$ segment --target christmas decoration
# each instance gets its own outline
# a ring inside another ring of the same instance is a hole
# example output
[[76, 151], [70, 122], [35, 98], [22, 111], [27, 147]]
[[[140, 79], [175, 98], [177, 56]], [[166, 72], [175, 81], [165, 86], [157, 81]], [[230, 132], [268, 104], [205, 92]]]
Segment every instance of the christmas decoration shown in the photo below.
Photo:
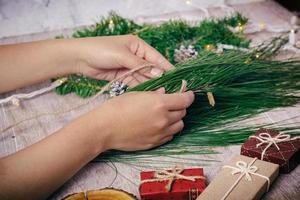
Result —
[[88, 191], [85, 193], [83, 192], [70, 195], [69, 195], [62, 199], [64, 200], [137, 200], [137, 198], [133, 195], [129, 193], [122, 190], [111, 188], [103, 188], [105, 189], [96, 190], [92, 190]]
[[195, 200], [199, 195], [206, 187], [205, 181], [205, 177], [203, 175], [203, 168], [186, 169], [175, 167], [171, 170], [162, 170], [146, 172], [141, 172], [141, 176], [140, 195], [143, 200], [154, 200], [158, 199], [163, 200], [173, 199], [180, 200]]
[[232, 158], [228, 165], [223, 166], [221, 171], [213, 180], [204, 191], [196, 200], [217, 200], [234, 199], [253, 200], [260, 199], [264, 193], [268, 191], [270, 186], [278, 175], [279, 167], [277, 164], [275, 164], [263, 161], [257, 159], [239, 155]]
[[175, 62], [181, 62], [185, 61], [189, 59], [192, 59], [197, 57], [198, 53], [195, 49], [194, 46], [190, 45], [187, 46], [189, 47], [186, 47], [182, 45], [181, 45], [179, 49], [175, 49], [175, 51], [174, 58]]
[[288, 173], [298, 165], [300, 160], [300, 137], [292, 137], [289, 135], [280, 133], [276, 131], [268, 129], [261, 129], [256, 132], [255, 136], [250, 136], [250, 138], [242, 145], [241, 150], [241, 154], [247, 156], [252, 157], [256, 157], [260, 159], [280, 165], [280, 172], [284, 173]]
[[[232, 45], [245, 48], [249, 47], [250, 41], [242, 35], [233, 33], [228, 27], [233, 26], [243, 25], [247, 23], [247, 19], [238, 13], [230, 17], [226, 17], [222, 19], [214, 20], [205, 20], [199, 23], [195, 26], [190, 26], [186, 21], [172, 21], [166, 22], [158, 26], [149, 24], [138, 25], [131, 20], [123, 18], [112, 12], [107, 18], [103, 18], [99, 23], [92, 27], [77, 31], [73, 35], [73, 37], [88, 37], [114, 35], [134, 34], [145, 40], [149, 44], [155, 48], [173, 63], [177, 61], [182, 61], [186, 58], [195, 58], [196, 56], [191, 54], [197, 54], [196, 52], [207, 49], [208, 46], [213, 47], [219, 43]], [[63, 95], [73, 92], [82, 97], [88, 97], [93, 95], [100, 91], [102, 86], [103, 86], [108, 82], [101, 80], [95, 80], [79, 75], [70, 75], [65, 83], [59, 87], [56, 88], [56, 92]]]
[[[262, 126], [273, 126], [268, 124], [254, 126], [245, 124], [238, 126], [235, 123], [251, 117], [274, 108], [291, 106], [299, 102], [300, 97], [295, 94], [300, 88], [299, 82], [300, 78], [300, 61], [295, 60], [279, 61], [269, 60], [288, 40], [284, 38], [275, 38], [268, 43], [262, 44], [254, 48], [249, 48], [249, 40], [245, 39], [242, 33], [234, 33], [229, 30], [228, 26], [234, 27], [246, 24], [247, 20], [239, 14], [219, 20], [205, 20], [193, 27], [182, 21], [170, 21], [157, 26], [148, 24], [138, 25], [115, 14], [111, 14], [108, 18], [104, 19], [93, 27], [75, 32], [74, 37], [82, 37], [108, 35], [136, 34], [153, 46], [175, 64], [175, 68], [165, 73], [161, 77], [153, 79], [133, 88], [130, 88], [126, 91], [149, 91], [164, 87], [168, 93], [179, 92], [183, 79], [187, 82], [186, 89], [194, 91], [196, 97], [194, 103], [188, 110], [187, 115], [184, 119], [185, 127], [181, 134], [177, 134], [172, 141], [160, 147], [146, 151], [127, 153], [116, 151], [110, 151], [102, 154], [101, 161], [111, 160], [116, 161], [131, 161], [135, 158], [140, 158], [157, 155], [181, 155], [205, 153], [213, 153], [202, 146], [225, 146], [231, 144], [241, 143], [247, 138], [258, 128]], [[73, 92], [83, 97], [95, 96], [84, 103], [67, 110], [57, 112], [53, 114], [65, 113], [86, 104], [106, 90], [108, 92], [113, 82], [92, 79], [78, 75], [67, 76], [65, 82], [55, 90], [60, 94], [66, 94]], [[175, 63], [175, 49], [179, 50], [181, 45], [188, 48], [188, 45], [192, 45], [198, 54], [195, 58], [188, 59], [180, 63]], [[299, 127], [288, 124], [281, 129], [294, 131], [293, 134], [299, 134]], [[45, 114], [40, 114], [28, 119], [34, 119]], [[4, 128], [1, 132], [13, 127], [14, 125]], [[26, 119], [16, 123], [17, 125], [27, 120]], [[141, 66], [138, 70], [149, 66]], [[123, 81], [118, 79], [116, 81]]]
[[128, 87], [125, 83], [118, 81], [116, 81], [114, 82], [110, 85], [110, 92], [109, 90], [110, 97], [113, 97], [118, 96], [124, 93], [124, 91], [125, 93]]

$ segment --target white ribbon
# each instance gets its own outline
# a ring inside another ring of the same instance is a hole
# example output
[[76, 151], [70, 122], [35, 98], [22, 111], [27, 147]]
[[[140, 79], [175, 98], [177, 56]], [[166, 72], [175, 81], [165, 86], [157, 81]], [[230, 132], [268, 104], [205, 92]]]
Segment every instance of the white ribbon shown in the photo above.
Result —
[[170, 172], [166, 170], [158, 170], [154, 172], [154, 176], [152, 179], [148, 179], [141, 181], [141, 184], [151, 182], [155, 182], [168, 181], [167, 185], [165, 187], [167, 191], [170, 191], [172, 187], [173, 182], [177, 179], [181, 179], [191, 181], [196, 181], [196, 179], [205, 179], [205, 177], [203, 176], [188, 176], [180, 174], [182, 173], [184, 169], [181, 167], [175, 166], [172, 170], [171, 172]]
[[245, 176], [245, 179], [248, 181], [252, 181], [251, 173], [253, 175], [259, 176], [267, 180], [267, 191], [269, 190], [270, 184], [270, 179], [267, 177], [263, 175], [257, 173], [255, 172], [259, 169], [258, 168], [257, 166], [252, 166], [253, 164], [257, 159], [258, 158], [254, 158], [249, 164], [243, 161], [237, 161], [236, 163], [236, 167], [234, 167], [227, 165], [223, 166], [223, 168], [229, 168], [233, 169], [231, 173], [233, 175], [241, 173], [240, 174], [240, 175], [233, 185], [230, 188], [224, 195], [224, 196], [220, 199], [225, 200], [232, 191], [237, 185], [241, 179]]
[[279, 146], [277, 144], [281, 142], [285, 142], [293, 140], [300, 139], [300, 136], [291, 138], [291, 135], [281, 133], [273, 137], [268, 133], [266, 132], [262, 132], [264, 133], [261, 133], [257, 136], [250, 136], [250, 138], [255, 138], [261, 142], [256, 145], [257, 148], [263, 144], [267, 144], [263, 151], [262, 152], [261, 156], [261, 160], [263, 160], [265, 154], [268, 148], [269, 148], [274, 144], [277, 149], [280, 150]]

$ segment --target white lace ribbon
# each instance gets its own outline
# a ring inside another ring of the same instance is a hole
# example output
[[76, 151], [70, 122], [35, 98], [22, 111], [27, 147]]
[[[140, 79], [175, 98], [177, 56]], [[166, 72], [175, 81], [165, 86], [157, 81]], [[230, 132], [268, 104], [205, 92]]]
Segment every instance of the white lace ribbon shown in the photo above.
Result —
[[269, 177], [268, 177], [255, 172], [259, 169], [258, 168], [257, 166], [252, 166], [253, 164], [257, 159], [258, 158], [254, 158], [249, 164], [243, 161], [237, 161], [236, 163], [236, 167], [235, 167], [228, 165], [223, 166], [223, 168], [228, 168], [232, 169], [231, 175], [239, 174], [240, 172], [240, 175], [236, 181], [234, 183], [224, 195], [221, 199], [221, 200], [225, 200], [233, 190], [238, 184], [241, 179], [245, 176], [245, 179], [248, 181], [252, 181], [252, 179], [251, 175], [255, 175], [263, 178], [267, 180], [267, 192], [269, 189], [270, 185], [270, 181]]
[[258, 147], [264, 144], [267, 144], [265, 148], [263, 150], [261, 154], [261, 160], [263, 160], [265, 154], [268, 149], [269, 148], [273, 145], [279, 150], [280, 150], [279, 146], [276, 144], [283, 142], [285, 142], [293, 140], [300, 139], [300, 136], [295, 137], [291, 138], [291, 135], [281, 133], [273, 137], [268, 133], [266, 132], [262, 132], [264, 133], [261, 133], [257, 136], [250, 136], [250, 138], [254, 138], [260, 141], [261, 142], [257, 144], [256, 147]]

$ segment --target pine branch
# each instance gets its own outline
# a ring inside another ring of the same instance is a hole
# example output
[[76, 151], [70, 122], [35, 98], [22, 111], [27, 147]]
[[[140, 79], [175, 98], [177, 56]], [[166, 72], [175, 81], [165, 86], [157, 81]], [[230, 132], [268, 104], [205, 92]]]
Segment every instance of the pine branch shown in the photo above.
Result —
[[[300, 90], [300, 60], [274, 61], [268, 59], [277, 53], [280, 47], [286, 43], [286, 38], [275, 38], [269, 43], [264, 43], [247, 53], [229, 49], [220, 55], [205, 49], [206, 44], [214, 45], [221, 43], [229, 44], [240, 47], [249, 48], [249, 41], [239, 33], [233, 33], [228, 26], [241, 26], [247, 24], [247, 19], [239, 14], [219, 20], [206, 20], [193, 27], [182, 21], [169, 21], [158, 26], [148, 25], [138, 25], [113, 13], [109, 17], [104, 19], [95, 26], [75, 33], [73, 37], [81, 37], [126, 34], [130, 33], [138, 35], [168, 58], [174, 63], [174, 51], [181, 45], [193, 44], [199, 53], [198, 58], [175, 64], [175, 69], [167, 72], [158, 78], [150, 80], [129, 90], [129, 91], [149, 91], [164, 87], [168, 93], [176, 92], [180, 89], [181, 81], [186, 79], [188, 89], [195, 92], [196, 98], [193, 104], [188, 110], [187, 115], [184, 119], [186, 128], [170, 142], [160, 147], [146, 151], [130, 153], [111, 151], [102, 155], [102, 161], [109, 160], [129, 162], [134, 158], [145, 158], [153, 156], [164, 156], [209, 153], [216, 153], [206, 148], [208, 146], [225, 146], [231, 144], [237, 144], [242, 142], [259, 128], [268, 126], [272, 128], [272, 124], [255, 125], [245, 124], [240, 125], [242, 121], [274, 108], [292, 106], [299, 102], [300, 97], [294, 94]], [[103, 87], [107, 82], [87, 78], [83, 76], [72, 75], [65, 84], [56, 89], [61, 94], [76, 92], [79, 96], [86, 97], [93, 95]], [[283, 123], [284, 131], [294, 131], [294, 134], [300, 134], [300, 129], [299, 125]], [[208, 91], [212, 93], [215, 99], [216, 104], [213, 108], [209, 103], [207, 95]]]
[[[233, 33], [227, 26], [232, 26], [245, 25], [248, 20], [238, 13], [230, 17], [218, 20], [206, 20], [193, 27], [183, 20], [173, 21], [166, 22], [158, 26], [147, 24], [139, 25], [130, 20], [121, 17], [112, 11], [107, 18], [103, 18], [96, 25], [80, 30], [75, 31], [73, 35], [74, 38], [83, 37], [89, 37], [113, 35], [136, 34], [159, 51], [170, 60], [170, 62], [175, 63], [174, 54], [175, 49], [182, 45], [187, 45], [191, 44], [195, 46], [196, 51], [204, 51], [207, 44], [215, 46], [219, 43], [231, 44], [240, 47], [248, 47], [250, 41], [243, 37], [242, 35]], [[56, 89], [56, 93], [63, 95], [73, 92], [84, 98], [91, 96], [97, 93], [106, 82], [101, 80], [94, 80], [83, 76], [73, 75], [69, 77], [67, 82]], [[57, 37], [61, 38], [62, 36]]]

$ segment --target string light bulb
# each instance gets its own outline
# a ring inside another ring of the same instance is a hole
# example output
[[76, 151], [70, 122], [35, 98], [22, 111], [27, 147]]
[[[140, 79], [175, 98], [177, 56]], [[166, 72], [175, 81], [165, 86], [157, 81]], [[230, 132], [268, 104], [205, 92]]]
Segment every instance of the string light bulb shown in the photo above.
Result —
[[291, 29], [289, 35], [289, 44], [293, 45], [294, 46], [296, 42], [296, 37], [295, 30], [293, 29]]
[[212, 44], [208, 44], [204, 46], [205, 50], [210, 51], [215, 49], [215, 46]]
[[59, 81], [59, 84], [61, 84], [65, 83], [68, 79], [67, 77], [62, 77], [64, 78], [61, 78], [57, 81]]
[[184, 2], [188, 5], [192, 4], [191, 3], [191, 0], [187, 0]]
[[261, 53], [256, 53], [255, 55], [256, 59], [259, 59], [261, 57]]
[[245, 28], [242, 24], [241, 26], [237, 27], [239, 28], [239, 32], [243, 32]]
[[265, 22], [260, 22], [259, 25], [260, 30], [264, 30], [266, 27], [266, 26]]
[[114, 28], [114, 22], [111, 18], [109, 21], [109, 26], [108, 24], [109, 29], [113, 30]]

